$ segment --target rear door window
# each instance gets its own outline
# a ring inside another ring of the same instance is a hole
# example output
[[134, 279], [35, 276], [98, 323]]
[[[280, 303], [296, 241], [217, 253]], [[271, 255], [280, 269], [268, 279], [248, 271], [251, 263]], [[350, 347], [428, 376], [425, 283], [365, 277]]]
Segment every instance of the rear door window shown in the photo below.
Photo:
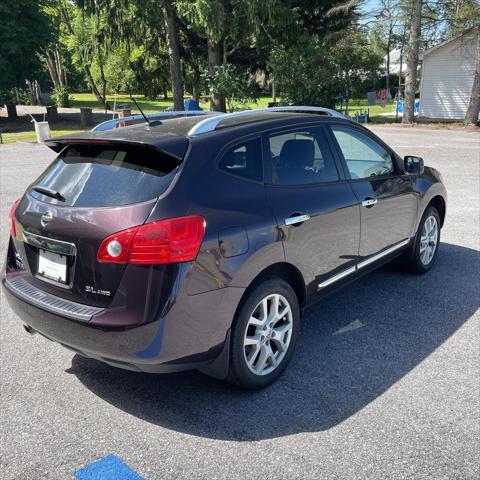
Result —
[[323, 130], [319, 128], [313, 127], [294, 131], [268, 136], [268, 146], [272, 164], [272, 182], [277, 185], [300, 185], [317, 184], [335, 181], [339, 179], [338, 172], [334, 160], [327, 143]]
[[42, 201], [77, 207], [111, 207], [143, 202], [156, 198], [169, 187], [180, 161], [155, 149], [144, 146], [126, 146], [118, 145], [71, 145], [65, 148], [50, 166], [35, 183], [35, 185], [51, 189], [59, 193], [66, 200], [60, 201], [33, 190], [31, 194]]

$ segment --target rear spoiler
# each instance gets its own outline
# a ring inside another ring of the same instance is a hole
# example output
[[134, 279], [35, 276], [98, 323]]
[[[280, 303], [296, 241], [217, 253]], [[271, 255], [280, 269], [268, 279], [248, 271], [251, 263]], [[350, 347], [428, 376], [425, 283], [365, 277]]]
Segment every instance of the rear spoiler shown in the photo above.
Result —
[[158, 140], [149, 142], [139, 141], [134, 141], [119, 139], [112, 139], [89, 136], [89, 132], [85, 132], [85, 136], [71, 137], [63, 137], [45, 140], [45, 145], [55, 152], [60, 153], [66, 147], [70, 145], [77, 145], [81, 144], [92, 145], [114, 145], [121, 146], [121, 145], [150, 147], [155, 149], [180, 161], [182, 161], [188, 146], [188, 138], [179, 136], [177, 137], [170, 137], [162, 138]]

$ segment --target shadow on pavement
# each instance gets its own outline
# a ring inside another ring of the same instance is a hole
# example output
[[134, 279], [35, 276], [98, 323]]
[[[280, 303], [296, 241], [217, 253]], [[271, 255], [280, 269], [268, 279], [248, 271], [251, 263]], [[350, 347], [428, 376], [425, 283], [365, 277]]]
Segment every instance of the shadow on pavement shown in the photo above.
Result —
[[75, 374], [82, 383], [98, 396], [120, 409], [153, 424], [194, 435], [227, 440], [258, 440], [307, 431], [318, 431], [328, 429], [347, 419], [382, 394], [426, 358], [470, 318], [480, 305], [479, 288], [480, 252], [452, 244], [442, 244], [437, 263], [428, 274], [421, 276], [411, 275], [386, 267], [367, 276], [306, 311], [296, 352], [286, 372], [275, 384], [260, 392], [245, 392], [196, 372], [156, 376], [125, 371], [76, 355], [68, 372]]

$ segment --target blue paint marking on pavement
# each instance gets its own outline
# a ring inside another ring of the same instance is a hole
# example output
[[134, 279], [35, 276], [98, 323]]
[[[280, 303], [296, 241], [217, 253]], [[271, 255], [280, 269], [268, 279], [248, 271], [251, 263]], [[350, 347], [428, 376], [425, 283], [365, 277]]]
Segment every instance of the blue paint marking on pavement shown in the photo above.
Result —
[[142, 351], [136, 353], [136, 356], [142, 358], [150, 358], [155, 356], [159, 354], [162, 347], [163, 340], [164, 326], [164, 320], [162, 319], [159, 326], [158, 330], [152, 342], [147, 348]]
[[97, 461], [90, 465], [75, 472], [74, 476], [78, 480], [145, 480], [121, 460], [121, 459], [114, 455], [110, 454], [102, 459]]

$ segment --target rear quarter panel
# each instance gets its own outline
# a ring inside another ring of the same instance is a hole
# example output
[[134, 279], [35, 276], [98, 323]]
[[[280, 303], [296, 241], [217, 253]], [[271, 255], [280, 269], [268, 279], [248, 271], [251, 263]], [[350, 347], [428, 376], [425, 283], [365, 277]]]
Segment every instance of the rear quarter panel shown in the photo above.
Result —
[[188, 280], [187, 292], [190, 296], [229, 286], [234, 287], [247, 287], [260, 271], [272, 264], [284, 261], [284, 251], [275, 219], [267, 203], [263, 184], [242, 179], [220, 171], [216, 166], [224, 146], [232, 142], [231, 135], [216, 133], [212, 135], [206, 134], [192, 140], [174, 190], [171, 195], [159, 202], [148, 221], [153, 221], [159, 218], [178, 215], [195, 214], [203, 216], [206, 221], [205, 237], [196, 261], [192, 266]]

